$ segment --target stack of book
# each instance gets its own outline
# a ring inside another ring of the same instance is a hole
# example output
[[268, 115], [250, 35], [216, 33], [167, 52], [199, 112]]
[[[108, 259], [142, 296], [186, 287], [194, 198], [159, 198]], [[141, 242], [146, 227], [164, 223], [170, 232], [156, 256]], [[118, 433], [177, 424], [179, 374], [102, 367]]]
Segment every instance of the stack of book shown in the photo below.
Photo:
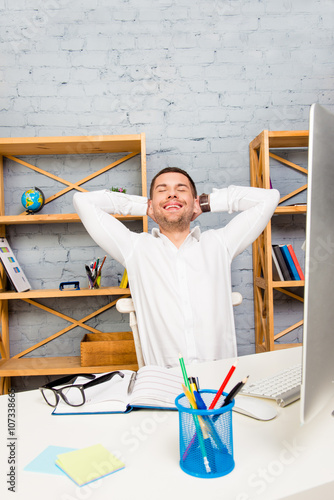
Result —
[[303, 280], [305, 279], [304, 274], [302, 270], [293, 248], [291, 244], [287, 245], [272, 245], [273, 274], [273, 279], [276, 281], [290, 281]]
[[13, 253], [13, 252], [6, 238], [0, 238], [0, 262], [3, 266], [8, 277], [10, 282], [13, 286], [17, 292], [22, 292], [31, 290], [30, 284], [21, 267]]

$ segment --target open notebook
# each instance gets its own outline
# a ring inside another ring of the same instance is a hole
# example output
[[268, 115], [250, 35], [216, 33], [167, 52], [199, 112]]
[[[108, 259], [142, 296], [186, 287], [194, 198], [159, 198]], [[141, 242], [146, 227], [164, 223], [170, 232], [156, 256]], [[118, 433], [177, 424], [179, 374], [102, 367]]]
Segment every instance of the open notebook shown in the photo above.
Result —
[[[176, 409], [175, 403], [175, 399], [179, 394], [183, 392], [182, 386], [183, 380], [181, 372], [157, 366], [143, 366], [137, 373], [132, 391], [128, 394], [129, 387], [132, 375], [137, 372], [126, 370], [121, 370], [124, 374], [124, 378], [114, 377], [110, 380], [99, 385], [94, 386], [85, 390], [86, 401], [84, 405], [77, 407], [68, 406], [61, 398], [53, 413], [54, 415], [75, 414], [106, 413], [126, 412], [135, 407], [155, 408], [164, 409]], [[74, 383], [86, 383], [87, 379], [79, 376]]]

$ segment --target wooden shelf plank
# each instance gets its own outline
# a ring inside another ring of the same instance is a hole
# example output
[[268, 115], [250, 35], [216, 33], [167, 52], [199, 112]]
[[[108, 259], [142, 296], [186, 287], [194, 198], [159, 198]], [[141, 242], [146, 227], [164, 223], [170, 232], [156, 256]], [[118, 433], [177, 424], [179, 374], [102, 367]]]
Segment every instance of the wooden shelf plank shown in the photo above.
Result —
[[[0, 216], [0, 225], [25, 224], [38, 224], [61, 223], [81, 223], [79, 216], [75, 213], [71, 214], [42, 214], [20, 215], [6, 215]], [[130, 215], [128, 216], [114, 215], [115, 218], [122, 221], [128, 221], [143, 220], [143, 216], [134, 216]]]
[[82, 367], [80, 363], [80, 356], [73, 356], [71, 357], [55, 357], [33, 358], [22, 358], [16, 359], [0, 360], [0, 376], [3, 377], [41, 375], [54, 375], [88, 373], [102, 373], [117, 370], [127, 369], [132, 370], [138, 370], [138, 364], [124, 365], [90, 366]]
[[95, 289], [83, 288], [79, 290], [68, 289], [64, 288], [63, 290], [55, 289], [37, 289], [24, 292], [6, 291], [0, 291], [0, 300], [11, 300], [18, 299], [22, 300], [29, 299], [36, 299], [73, 297], [92, 296], [121, 295], [130, 296], [130, 288], [110, 287], [101, 287], [103, 288]]
[[298, 147], [307, 148], [308, 146], [309, 130], [303, 130], [301, 131], [268, 131], [269, 144], [269, 148], [289, 148]]
[[[285, 344], [274, 344], [274, 349], [275, 351], [284, 349], [289, 348], [302, 346], [304, 344], [300, 343], [287, 343]], [[267, 352], [267, 350], [264, 344], [262, 344], [256, 346], [256, 352], [258, 353]]]
[[301, 213], [302, 214], [306, 214], [307, 212], [307, 206], [305, 205], [298, 205], [294, 206], [278, 206], [276, 209], [274, 213], [277, 214], [297, 214]]
[[[268, 286], [270, 286], [273, 288], [278, 288], [297, 287], [301, 287], [305, 286], [305, 281], [303, 280], [294, 281], [296, 280], [287, 281], [275, 281], [271, 280], [273, 281], [268, 281]], [[255, 285], [263, 289], [267, 288], [266, 287], [266, 284], [265, 279], [261, 277], [257, 277], [256, 279], [255, 277]]]
[[48, 155], [89, 154], [123, 152], [141, 152], [141, 134], [135, 134], [133, 135], [117, 135], [95, 136], [40, 137], [0, 138], [0, 155]]
[[296, 281], [293, 280], [289, 281], [272, 281], [271, 284], [273, 288], [278, 288], [297, 287], [301, 287], [305, 286], [305, 282], [304, 280], [300, 280]]
[[299, 347], [303, 345], [302, 343], [287, 343], [285, 344], [276, 344], [275, 343], [274, 348], [275, 352], [277, 350], [287, 349], [285, 348]]

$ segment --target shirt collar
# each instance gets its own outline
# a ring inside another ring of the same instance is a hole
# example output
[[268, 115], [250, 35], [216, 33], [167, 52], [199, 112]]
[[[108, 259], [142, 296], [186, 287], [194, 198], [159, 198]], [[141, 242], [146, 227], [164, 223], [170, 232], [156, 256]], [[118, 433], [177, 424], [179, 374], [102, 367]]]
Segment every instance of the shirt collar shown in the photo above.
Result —
[[[186, 241], [191, 238], [193, 238], [199, 241], [201, 236], [201, 231], [199, 226], [195, 226], [190, 232], [185, 241]], [[160, 232], [159, 228], [155, 228], [157, 227], [153, 228], [151, 233], [154, 237], [159, 238], [163, 237], [164, 235]]]

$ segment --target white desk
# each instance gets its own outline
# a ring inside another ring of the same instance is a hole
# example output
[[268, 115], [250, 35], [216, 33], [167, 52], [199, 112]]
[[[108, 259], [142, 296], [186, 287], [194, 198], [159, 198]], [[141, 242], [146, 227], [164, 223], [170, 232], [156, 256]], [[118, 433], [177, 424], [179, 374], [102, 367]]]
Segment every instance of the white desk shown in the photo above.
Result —
[[[0, 396], [0, 499], [71, 500], [101, 499], [122, 500], [145, 499], [149, 500], [179, 498], [222, 500], [269, 500], [289, 497], [299, 499], [316, 498], [317, 493], [310, 491], [311, 497], [304, 490], [320, 488], [322, 499], [334, 498], [334, 469], [334, 449], [333, 445], [334, 423], [331, 411], [334, 407], [334, 399], [313, 422], [301, 427], [299, 421], [299, 401], [285, 408], [278, 408], [279, 414], [273, 421], [262, 422], [234, 413], [233, 424], [235, 468], [229, 475], [215, 479], [201, 479], [192, 477], [182, 472], [179, 466], [178, 429], [178, 413], [171, 411], [140, 410], [129, 414], [52, 416], [50, 407], [45, 404], [39, 391], [34, 390], [16, 394], [17, 425], [16, 460], [16, 494], [7, 491], [5, 473], [9, 472], [7, 440], [7, 395]], [[122, 458], [126, 464], [125, 469], [79, 489], [68, 477], [23, 471], [24, 467], [49, 445], [82, 448], [99, 443]], [[269, 375], [299, 360], [301, 355], [301, 347], [274, 352], [241, 357], [228, 389], [247, 374], [254, 378], [260, 378], [265, 368]], [[218, 389], [231, 364], [231, 359], [210, 363], [198, 364], [188, 367], [188, 375], [199, 376], [202, 388]], [[303, 491], [302, 497], [297, 493]]]

